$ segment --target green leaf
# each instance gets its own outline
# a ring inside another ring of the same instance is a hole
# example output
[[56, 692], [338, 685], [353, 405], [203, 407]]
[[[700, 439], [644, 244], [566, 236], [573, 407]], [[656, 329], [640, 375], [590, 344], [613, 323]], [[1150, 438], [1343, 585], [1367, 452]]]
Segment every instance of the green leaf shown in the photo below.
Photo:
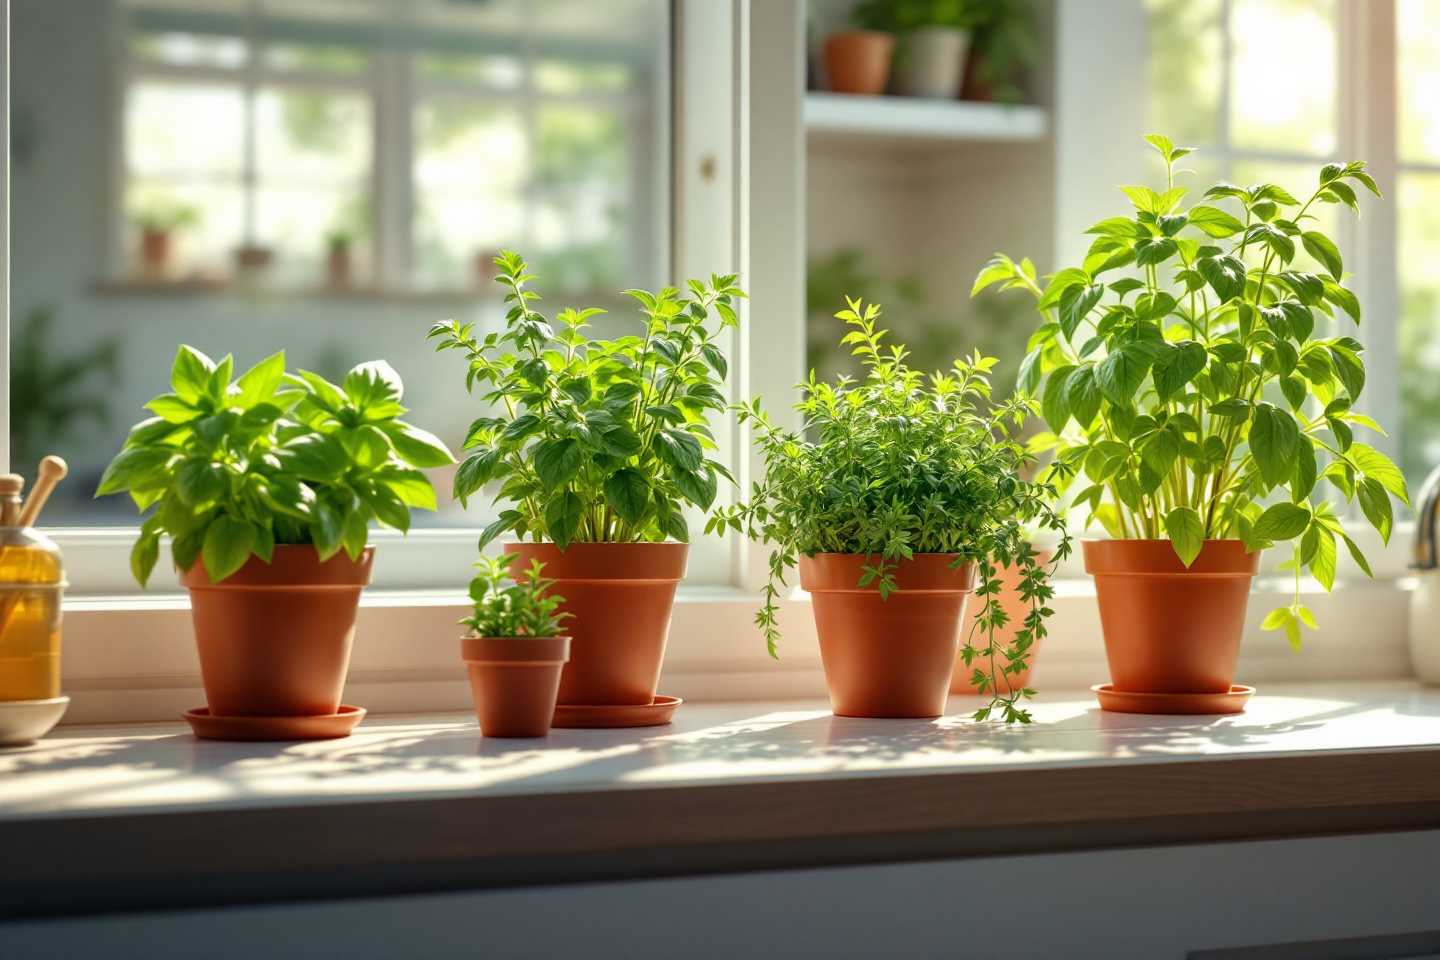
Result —
[[190, 459], [183, 462], [176, 474], [176, 491], [183, 502], [191, 507], [202, 509], [225, 496], [228, 492], [227, 471], [222, 464], [203, 459]]
[[142, 587], [146, 585], [159, 556], [160, 534], [158, 530], [147, 530], [142, 527], [142, 532], [131, 550], [130, 565], [133, 576]]
[[1325, 235], [1315, 231], [1302, 232], [1301, 238], [1304, 249], [1318, 262], [1322, 264], [1337, 283], [1343, 278], [1343, 261], [1337, 246]]
[[1310, 496], [1317, 481], [1318, 469], [1313, 445], [1308, 438], [1303, 438], [1297, 445], [1293, 469], [1290, 480], [1291, 499], [1293, 503], [1299, 504]]
[[1172, 256], [1178, 251], [1178, 246], [1172, 238], [1167, 237], [1142, 239], [1136, 242], [1133, 249], [1135, 254], [1137, 264], [1141, 266], [1158, 264]]
[[259, 361], [238, 379], [239, 393], [235, 400], [235, 405], [247, 410], [259, 404], [270, 402], [282, 385], [285, 371], [285, 355], [283, 350]]
[[1311, 522], [1312, 514], [1308, 508], [1288, 502], [1283, 502], [1272, 505], [1264, 512], [1256, 523], [1254, 529], [1254, 537], [1275, 541], [1290, 540], [1302, 535]]
[[297, 437], [275, 451], [275, 455], [286, 471], [304, 479], [322, 482], [332, 482], [338, 480], [350, 466], [350, 456], [338, 438], [330, 434], [307, 434]]
[[1291, 460], [1299, 440], [1299, 428], [1292, 415], [1267, 402], [1256, 403], [1249, 431], [1250, 451], [1264, 479], [1269, 486], [1275, 486], [1283, 482], [1289, 475], [1292, 468]]
[[1063, 430], [1071, 415], [1068, 401], [1066, 395], [1068, 379], [1077, 368], [1068, 365], [1057, 368], [1051, 372], [1046, 382], [1042, 400], [1042, 415], [1049, 427], [1058, 435]]
[[1382, 542], [1388, 545], [1388, 540], [1393, 527], [1393, 508], [1387, 492], [1379, 481], [1371, 476], [1357, 482], [1356, 490], [1362, 511], [1371, 524], [1382, 535]]
[[1162, 429], [1154, 432], [1144, 441], [1140, 448], [1141, 460], [1148, 465], [1158, 474], [1163, 476], [1168, 473], [1179, 453], [1181, 443], [1179, 437], [1169, 429]]
[[1092, 284], [1085, 286], [1074, 286], [1065, 291], [1060, 300], [1060, 326], [1067, 339], [1073, 338], [1075, 331], [1102, 296], [1105, 288], [1103, 284]]
[[1179, 392], [1203, 370], [1207, 363], [1207, 354], [1203, 345], [1192, 340], [1161, 346], [1151, 371], [1152, 378], [1159, 400], [1164, 403]]
[[554, 490], [570, 482], [578, 473], [584, 461], [584, 453], [578, 441], [572, 438], [558, 439], [544, 439], [536, 443], [531, 451], [532, 464], [544, 490]]
[[633, 527], [639, 526], [644, 518], [650, 501], [650, 486], [647, 476], [635, 467], [625, 467], [606, 478], [603, 485], [606, 501], [621, 519]]
[[1197, 511], [1190, 507], [1181, 506], [1172, 510], [1165, 518], [1166, 531], [1173, 544], [1177, 554], [1188, 569], [1204, 546], [1204, 525]]
[[1066, 382], [1066, 403], [1077, 421], [1082, 427], [1087, 427], [1092, 423], [1099, 411], [1103, 398], [1096, 381], [1094, 364], [1086, 364], [1075, 370]]
[[400, 421], [389, 421], [378, 425], [390, 440], [399, 458], [410, 466], [423, 469], [444, 466], [454, 463], [455, 459], [444, 443], [436, 436], [422, 429]]
[[1333, 589], [1336, 569], [1337, 551], [1333, 532], [1317, 523], [1312, 525], [1306, 534], [1307, 540], [1313, 533], [1314, 539], [1313, 552], [1310, 556], [1308, 564], [1311, 573], [1327, 592]]
[[1244, 230], [1244, 224], [1234, 216], [1215, 207], [1200, 205], [1191, 208], [1189, 212], [1189, 224], [1198, 228], [1210, 236], [1216, 238], [1223, 238], [1231, 236]]
[[417, 469], [392, 465], [381, 468], [373, 474], [373, 480], [386, 486], [405, 504], [411, 507], [432, 510], [437, 510], [437, 504], [435, 490], [427, 477]]
[[1367, 477], [1375, 479], [1385, 490], [1399, 499], [1408, 507], [1410, 503], [1406, 481], [1404, 475], [1388, 457], [1368, 445], [1356, 443], [1347, 451], [1346, 456], [1355, 467]]
[[703, 458], [702, 446], [697, 438], [679, 429], [665, 429], [656, 434], [656, 450], [662, 460], [678, 470], [694, 472], [700, 468]]
[[670, 475], [681, 494], [687, 501], [704, 511], [708, 511], [713, 504], [718, 491], [718, 483], [716, 477], [707, 470], [703, 469], [691, 472], [672, 468]]
[[1147, 373], [1151, 357], [1150, 350], [1139, 344], [1128, 344], [1118, 348], [1096, 366], [1094, 376], [1100, 391], [1113, 403], [1118, 405], [1128, 403], [1137, 392]]
[[176, 358], [172, 368], [171, 382], [174, 393], [187, 403], [195, 404], [205, 395], [211, 375], [216, 369], [216, 363], [204, 354], [187, 345], [181, 345], [178, 349]]
[[1233, 256], [1216, 255], [1199, 259], [1196, 263], [1196, 269], [1210, 285], [1222, 303], [1238, 297], [1244, 293], [1247, 270], [1244, 262]]
[[1358, 399], [1366, 383], [1366, 371], [1358, 353], [1348, 345], [1338, 342], [1329, 343], [1328, 349], [1335, 373], [1345, 388], [1352, 401]]
[[1344, 310], [1358, 324], [1361, 319], [1361, 308], [1357, 297], [1352, 291], [1330, 280], [1323, 280], [1324, 298]]
[[404, 393], [400, 376], [387, 362], [380, 360], [360, 364], [351, 370], [344, 379], [342, 389], [347, 398], [359, 411], [364, 418], [371, 421], [388, 420], [400, 415], [405, 411], [400, 402]]
[[370, 508], [378, 522], [404, 532], [410, 530], [411, 516], [408, 508], [397, 494], [384, 485], [373, 484], [369, 486], [357, 486], [361, 499]]
[[239, 570], [249, 558], [256, 541], [256, 527], [247, 521], [221, 515], [211, 522], [204, 535], [202, 557], [211, 582], [217, 583], [228, 578]]

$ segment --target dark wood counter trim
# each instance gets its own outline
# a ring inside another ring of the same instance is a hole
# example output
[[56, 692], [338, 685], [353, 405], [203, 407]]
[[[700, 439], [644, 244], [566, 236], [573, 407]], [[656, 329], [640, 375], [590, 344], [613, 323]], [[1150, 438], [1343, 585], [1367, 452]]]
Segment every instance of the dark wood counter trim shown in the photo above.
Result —
[[320, 803], [224, 810], [0, 821], [0, 918], [138, 909], [820, 866], [1382, 830], [1440, 828], [1440, 746], [1353, 753], [1121, 762], [1075, 766], [818, 777], [800, 780], [612, 788], [540, 794]]

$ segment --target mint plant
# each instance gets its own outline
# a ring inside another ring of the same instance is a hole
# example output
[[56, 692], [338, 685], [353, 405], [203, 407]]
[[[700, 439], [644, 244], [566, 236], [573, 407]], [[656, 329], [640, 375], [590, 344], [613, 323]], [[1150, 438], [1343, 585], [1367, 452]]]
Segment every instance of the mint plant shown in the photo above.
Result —
[[[881, 346], [886, 331], [875, 329], [880, 307], [847, 299], [848, 308], [835, 316], [855, 328], [843, 338], [869, 371], [864, 381], [805, 382], [796, 408], [804, 417], [799, 431], [780, 430], [770, 422], [758, 399], [737, 408], [742, 421], [752, 424], [766, 470], [747, 501], [716, 512], [707, 523], [706, 532], [736, 531], [773, 545], [763, 606], [756, 617], [772, 656], [777, 656], [777, 602], [788, 571], [796, 566], [799, 554], [838, 553], [867, 556], [859, 586], [872, 586], [886, 599], [895, 588], [894, 570], [917, 553], [956, 554], [954, 565], [975, 561], [981, 582], [975, 594], [985, 607], [959, 652], [990, 703], [975, 714], [977, 721], [998, 715], [1008, 722], [1030, 722], [1031, 716], [1020, 704], [1035, 691], [1015, 688], [1010, 680], [1024, 670], [1033, 643], [1045, 635], [1046, 601], [1054, 595], [1025, 531], [1026, 523], [1060, 534], [1056, 560], [1069, 555], [1069, 541], [1062, 518], [1049, 504], [1056, 491], [1048, 485], [1025, 482], [1018, 474], [1034, 460], [1011, 435], [1030, 415], [1030, 402], [1022, 397], [994, 404], [987, 375], [997, 361], [977, 353], [967, 361], [956, 361], [951, 372], [926, 376], [904, 365], [905, 348]], [[1010, 621], [999, 601], [998, 564], [1019, 570], [1022, 596], [1030, 609], [1010, 646], [997, 644], [993, 632]]]
[[[469, 586], [469, 595], [474, 604], [474, 614], [458, 622], [470, 628], [470, 636], [489, 638], [548, 638], [562, 635], [562, 621], [573, 615], [559, 610], [565, 598], [545, 593], [557, 581], [542, 578], [544, 563], [533, 559], [529, 569], [514, 574], [510, 569], [519, 554], [508, 554], [495, 557], [483, 557], [475, 563], [477, 574]], [[513, 581], [512, 586], [502, 587], [504, 581]]]
[[[1038, 397], [1051, 432], [1038, 438], [1035, 449], [1054, 451], [1048, 476], [1114, 538], [1168, 538], [1187, 567], [1209, 539], [1240, 538], [1249, 552], [1291, 541], [1296, 599], [1267, 616], [1265, 629], [1284, 629], [1293, 648], [1301, 645], [1301, 624], [1315, 628], [1313, 613], [1298, 601], [1302, 567], [1328, 591], [1334, 583], [1339, 540], [1368, 576], [1371, 568], [1331, 504], [1322, 499], [1321, 481], [1353, 503], [1387, 543], [1393, 527], [1392, 496], [1409, 505], [1404, 476], [1386, 456], [1354, 438], [1357, 426], [1383, 433], [1379, 425], [1355, 409], [1366, 380], [1362, 343], [1347, 335], [1329, 335], [1332, 324], [1359, 323], [1362, 313], [1335, 243], [1311, 224], [1317, 204], [1341, 204], [1359, 212], [1354, 183], [1381, 195], [1362, 161], [1324, 165], [1316, 189], [1302, 202], [1277, 184], [1211, 186], [1198, 204], [1182, 208], [1188, 189], [1175, 185], [1175, 162], [1193, 151], [1156, 134], [1145, 137], [1166, 162], [1166, 190], [1122, 186], [1134, 213], [1103, 220], [1086, 232], [1097, 235], [1082, 266], [1064, 269], [1041, 283], [1031, 262], [999, 255], [980, 273], [974, 288], [1026, 289], [1036, 297], [1043, 322], [1031, 339], [1020, 373], [1020, 388]], [[1301, 248], [1319, 265], [1316, 273], [1296, 265]]]
[[641, 305], [642, 333], [611, 340], [589, 340], [583, 332], [599, 309], [564, 309], [555, 316], [558, 329], [532, 306], [540, 297], [524, 287], [533, 277], [518, 253], [505, 252], [495, 259], [508, 308], [505, 331], [475, 337], [472, 325], [449, 321], [435, 325], [428, 335], [440, 341], [437, 350], [457, 350], [468, 358], [467, 388], [486, 385], [481, 399], [492, 411], [472, 422], [463, 449], [471, 452], [456, 472], [453, 495], [464, 503], [490, 481], [500, 484], [495, 500], [508, 503], [479, 539], [481, 548], [503, 532], [552, 541], [562, 549], [574, 542], [688, 541], [689, 533], [680, 509], [686, 503], [708, 511], [716, 499], [720, 479], [732, 480], [725, 466], [705, 453], [716, 448], [706, 416], [727, 406], [720, 388], [729, 366], [714, 337], [723, 328], [737, 326], [736, 302], [745, 295], [730, 276], [688, 282], [689, 298], [670, 286], [654, 294], [640, 290], [625, 291]]
[[162, 534], [171, 535], [175, 564], [188, 571], [198, 557], [215, 583], [233, 575], [253, 554], [270, 563], [275, 544], [313, 544], [324, 561], [343, 549], [354, 560], [364, 551], [371, 519], [405, 532], [410, 526], [410, 508], [436, 509], [435, 492], [422, 470], [455, 462], [440, 439], [399, 419], [405, 413], [400, 376], [383, 360], [358, 365], [338, 386], [313, 373], [286, 374], [283, 351], [261, 361], [232, 383], [233, 361], [229, 355], [218, 363], [191, 347], [180, 346], [172, 371], [172, 391], [146, 404], [157, 416], [137, 424], [103, 475], [96, 496], [128, 491], [142, 512], [150, 510], [131, 555], [131, 571], [143, 586], [157, 562]]

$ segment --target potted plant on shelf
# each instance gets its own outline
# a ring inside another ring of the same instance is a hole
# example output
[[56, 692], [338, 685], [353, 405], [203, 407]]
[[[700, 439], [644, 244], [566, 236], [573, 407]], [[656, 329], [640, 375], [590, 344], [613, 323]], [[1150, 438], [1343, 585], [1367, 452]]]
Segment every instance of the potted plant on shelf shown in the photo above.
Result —
[[961, 92], [961, 99], [1015, 104], [1023, 102], [1024, 96], [1020, 85], [1026, 73], [1034, 68], [1039, 61], [1040, 42], [1034, 21], [1034, 12], [1029, 0], [971, 0], [974, 10], [971, 45]]
[[340, 705], [361, 589], [369, 583], [375, 547], [367, 545], [369, 520], [408, 531], [411, 507], [435, 509], [435, 493], [421, 469], [455, 462], [436, 437], [401, 420], [402, 383], [383, 360], [359, 365], [338, 386], [313, 373], [286, 374], [283, 352], [264, 359], [232, 383], [232, 358], [217, 363], [191, 347], [181, 346], [172, 369], [172, 391], [146, 405], [156, 416], [137, 425], [103, 476], [96, 496], [128, 490], [141, 511], [149, 511], [131, 555], [132, 573], [144, 586], [159, 557], [162, 535], [168, 535], [182, 585], [189, 589], [208, 709], [186, 714], [199, 735], [229, 739], [295, 739], [346, 735], [364, 711]]
[[[753, 423], [766, 470], [749, 501], [715, 513], [706, 530], [732, 529], [774, 544], [763, 606], [757, 618], [774, 657], [778, 638], [776, 602], [788, 569], [799, 565], [800, 585], [811, 593], [826, 678], [835, 714], [859, 717], [935, 717], [942, 714], [958, 650], [991, 701], [974, 716], [1028, 722], [1022, 701], [1034, 691], [1014, 685], [1034, 642], [1044, 635], [1045, 601], [1053, 594], [1023, 529], [1026, 522], [1059, 533], [1058, 557], [1070, 550], [1062, 519], [1047, 503], [1054, 490], [1018, 478], [1029, 457], [1006, 429], [1023, 424], [1031, 403], [1022, 397], [991, 406], [987, 375], [995, 361], [978, 355], [928, 379], [904, 365], [904, 347], [882, 348], [878, 306], [852, 301], [837, 317], [856, 328], [844, 337], [869, 370], [864, 381], [806, 382], [798, 408], [804, 425], [793, 433], [772, 426], [757, 401], [739, 408], [742, 422]], [[1017, 569], [1028, 611], [1008, 647], [993, 635], [1011, 621], [998, 596], [997, 564]], [[962, 640], [960, 633], [967, 594], [974, 591], [985, 605], [976, 631]]]
[[356, 230], [341, 227], [327, 231], [325, 238], [326, 244], [326, 276], [328, 284], [332, 287], [341, 288], [349, 286], [353, 279], [353, 249], [357, 239]]
[[855, 7], [854, 20], [868, 30], [897, 36], [899, 44], [895, 57], [899, 92], [905, 95], [928, 98], [951, 99], [958, 97], [964, 75], [972, 27], [976, 16], [975, 0], [867, 0]]
[[472, 423], [464, 448], [470, 452], [457, 471], [453, 494], [463, 502], [493, 481], [505, 506], [480, 537], [481, 548], [504, 532], [533, 541], [507, 544], [505, 550], [544, 564], [571, 615], [571, 655], [562, 675], [556, 726], [666, 723], [679, 701], [655, 696], [675, 589], [685, 574], [689, 534], [682, 507], [710, 510], [727, 469], [705, 453], [715, 447], [706, 417], [727, 405], [719, 389], [729, 366], [714, 337], [720, 329], [736, 325], [736, 299], [744, 296], [732, 277], [714, 277], [709, 285], [690, 280], [688, 299], [671, 287], [656, 294], [632, 289], [644, 319], [642, 334], [592, 341], [584, 333], [597, 309], [557, 313], [558, 330], [532, 306], [538, 296], [524, 287], [533, 278], [520, 255], [507, 251], [494, 259], [509, 307], [505, 330], [477, 337], [469, 325], [447, 320], [430, 330], [442, 350], [459, 350], [468, 358], [467, 386], [488, 385], [482, 399], [492, 410]]
[[[1358, 325], [1361, 310], [1334, 242], [1305, 223], [1318, 202], [1359, 207], [1351, 181], [1380, 194], [1361, 162], [1326, 164], [1316, 190], [1303, 202], [1275, 184], [1213, 186], [1188, 210], [1180, 206], [1188, 190], [1174, 185], [1174, 163], [1192, 151], [1150, 134], [1167, 167], [1166, 190], [1123, 186], [1135, 213], [1103, 220], [1087, 232], [1097, 235], [1082, 266], [1062, 270], [1041, 284], [1031, 263], [1000, 256], [982, 271], [974, 287], [1024, 288], [1035, 294], [1044, 322], [1033, 336], [1020, 375], [1021, 389], [1038, 394], [1050, 430], [1038, 446], [1055, 451], [1048, 475], [1113, 538], [1083, 542], [1086, 567], [1095, 577], [1112, 683], [1098, 688], [1104, 707], [1137, 712], [1234, 712], [1242, 709], [1250, 689], [1232, 686], [1249, 591], [1263, 549], [1288, 540], [1296, 599], [1266, 616], [1264, 629], [1282, 629], [1297, 650], [1303, 625], [1315, 628], [1314, 616], [1299, 600], [1302, 568], [1328, 591], [1334, 582], [1339, 541], [1368, 575], [1368, 563], [1330, 504], [1321, 500], [1321, 481], [1354, 502], [1387, 542], [1393, 525], [1392, 496], [1409, 504], [1404, 477], [1386, 456], [1354, 438], [1355, 427], [1380, 428], [1354, 408], [1365, 382], [1361, 343], [1346, 335], [1318, 336], [1342, 312]], [[1296, 262], [1302, 248], [1316, 263], [1313, 269]]]
[[829, 89], [833, 92], [856, 95], [877, 96], [884, 93], [889, 81], [896, 37], [889, 33], [873, 30], [850, 30], [834, 33], [827, 38], [823, 50], [823, 57]]
[[[533, 559], [528, 569], [516, 575], [509, 571], [520, 558], [516, 553], [501, 557], [483, 558], [475, 564], [478, 572], [468, 589], [475, 606], [473, 615], [459, 622], [471, 629], [461, 642], [481, 732], [485, 736], [509, 738], [544, 737], [551, 728], [564, 663], [569, 659], [570, 638], [561, 634], [561, 622], [571, 615], [558, 609], [565, 599], [550, 591], [555, 581], [542, 578], [543, 564]], [[507, 578], [515, 580], [513, 586], [503, 588], [500, 583]]]
[[200, 218], [197, 207], [174, 200], [157, 199], [138, 208], [132, 216], [132, 221], [139, 231], [142, 272], [149, 278], [162, 278], [170, 271], [173, 249], [173, 236], [178, 229], [196, 224]]

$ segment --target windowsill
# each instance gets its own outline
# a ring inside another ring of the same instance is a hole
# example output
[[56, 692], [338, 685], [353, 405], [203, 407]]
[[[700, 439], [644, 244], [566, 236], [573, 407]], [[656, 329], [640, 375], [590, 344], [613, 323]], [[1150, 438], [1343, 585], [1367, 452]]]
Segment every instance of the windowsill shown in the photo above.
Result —
[[35, 746], [0, 752], [0, 911], [9, 916], [697, 873], [1434, 826], [1440, 816], [1440, 693], [1403, 683], [1265, 687], [1242, 716], [1148, 717], [1101, 713], [1088, 692], [1041, 695], [1034, 726], [1007, 728], [963, 719], [978, 700], [953, 697], [948, 715], [934, 722], [835, 719], [821, 702], [685, 705], [670, 726], [624, 730], [555, 730], [543, 741], [482, 740], [471, 715], [370, 718], [349, 739], [296, 744], [234, 744], [195, 740], [180, 723], [62, 729]]

